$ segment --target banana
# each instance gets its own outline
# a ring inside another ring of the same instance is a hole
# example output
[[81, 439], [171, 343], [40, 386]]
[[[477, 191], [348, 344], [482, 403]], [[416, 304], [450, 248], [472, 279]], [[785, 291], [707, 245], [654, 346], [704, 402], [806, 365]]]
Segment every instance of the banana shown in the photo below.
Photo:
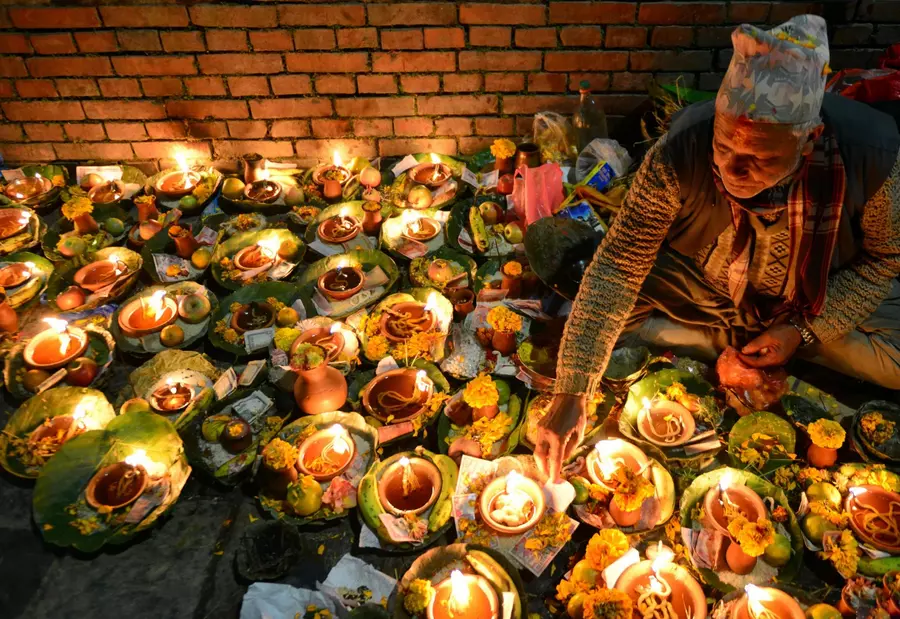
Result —
[[508, 405], [507, 414], [510, 418], [518, 420], [519, 415], [521, 411], [522, 406], [522, 402], [520, 397], [514, 394], [510, 398]]
[[429, 515], [429, 531], [434, 532], [444, 526], [451, 516], [452, 510], [452, 498], [457, 481], [458, 469], [455, 462], [447, 456], [424, 452], [438, 468], [441, 473], [442, 479], [441, 492]]
[[487, 554], [481, 551], [475, 550], [467, 550], [466, 560], [476, 572], [489, 580], [495, 588], [502, 592], [509, 592], [515, 594], [515, 598], [512, 616], [513, 619], [519, 619], [523, 616], [522, 609], [522, 603], [516, 585], [503, 567]]
[[346, 201], [352, 200], [354, 196], [360, 187], [359, 176], [355, 175], [348, 180], [345, 184], [343, 188], [342, 194], [342, 198]]
[[387, 539], [387, 532], [382, 523], [380, 518], [380, 514], [385, 512], [380, 503], [376, 486], [376, 476], [374, 472], [370, 472], [361, 479], [357, 491], [357, 500], [360, 513], [364, 522], [377, 534], [379, 538]]
[[487, 232], [484, 221], [477, 206], [472, 206], [469, 210], [468, 216], [471, 233], [474, 242], [479, 252], [486, 252], [489, 247], [489, 242]]

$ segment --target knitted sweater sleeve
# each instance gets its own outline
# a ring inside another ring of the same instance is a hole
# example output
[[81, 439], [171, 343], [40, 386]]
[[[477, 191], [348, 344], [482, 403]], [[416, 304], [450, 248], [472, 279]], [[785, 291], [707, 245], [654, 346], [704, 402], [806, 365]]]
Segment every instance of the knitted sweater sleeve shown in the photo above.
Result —
[[654, 263], [660, 248], [681, 206], [679, 181], [662, 138], [649, 152], [638, 172], [623, 206], [586, 271], [564, 331], [557, 367], [556, 393], [594, 395], [616, 342], [636, 302], [639, 291]]
[[862, 250], [857, 258], [847, 266], [829, 277], [826, 300], [822, 313], [810, 321], [809, 326], [821, 342], [826, 343], [839, 339], [856, 328], [874, 312], [890, 291], [893, 279], [900, 274], [900, 157], [895, 162], [890, 175], [878, 192], [866, 203], [861, 220], [861, 227], [864, 235]]

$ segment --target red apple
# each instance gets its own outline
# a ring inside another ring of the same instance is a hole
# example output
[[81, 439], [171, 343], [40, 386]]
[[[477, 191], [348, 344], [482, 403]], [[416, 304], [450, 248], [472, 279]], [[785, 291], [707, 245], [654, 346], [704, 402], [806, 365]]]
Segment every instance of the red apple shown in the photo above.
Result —
[[491, 226], [496, 224], [500, 221], [504, 214], [504, 210], [497, 202], [484, 202], [479, 205], [479, 212], [485, 224], [486, 225]]
[[90, 385], [99, 372], [99, 367], [96, 361], [87, 357], [78, 357], [66, 366], [66, 381], [71, 385], [79, 387], [86, 387]]
[[67, 288], [56, 297], [56, 304], [59, 309], [63, 311], [71, 310], [81, 306], [84, 304], [86, 296], [84, 290], [77, 286], [74, 285]]
[[504, 228], [504, 238], [511, 244], [518, 244], [523, 242], [524, 236], [524, 230], [520, 221], [516, 220], [507, 224]]
[[407, 196], [407, 201], [410, 207], [414, 209], [425, 209], [431, 206], [433, 199], [431, 191], [426, 187], [422, 185], [418, 185], [411, 188]]
[[497, 187], [497, 192], [503, 195], [508, 195], [512, 193], [514, 189], [514, 178], [512, 174], [504, 174], [499, 177]]

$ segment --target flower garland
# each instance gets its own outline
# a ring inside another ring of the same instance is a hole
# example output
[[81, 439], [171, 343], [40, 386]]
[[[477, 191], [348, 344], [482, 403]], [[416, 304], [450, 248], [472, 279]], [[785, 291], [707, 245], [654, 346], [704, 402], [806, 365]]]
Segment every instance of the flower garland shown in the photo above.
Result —
[[838, 422], [828, 419], [822, 418], [808, 425], [807, 431], [813, 443], [820, 448], [834, 449], [838, 449], [843, 445], [846, 435], [845, 431]]

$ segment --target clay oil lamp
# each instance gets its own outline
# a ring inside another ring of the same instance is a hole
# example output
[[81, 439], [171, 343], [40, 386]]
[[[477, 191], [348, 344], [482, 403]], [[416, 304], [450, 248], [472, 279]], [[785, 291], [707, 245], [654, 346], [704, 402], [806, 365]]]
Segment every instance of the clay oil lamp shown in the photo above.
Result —
[[249, 331], [268, 328], [273, 325], [276, 319], [276, 312], [273, 306], [267, 302], [263, 301], [254, 301], [241, 305], [232, 315], [230, 325], [239, 335]]
[[498, 619], [500, 612], [499, 596], [486, 578], [477, 574], [465, 574], [459, 570], [453, 570], [448, 578], [438, 584], [435, 588], [435, 592], [428, 605], [426, 613], [427, 619], [460, 619], [467, 617], [482, 619]]
[[353, 239], [358, 235], [362, 228], [360, 221], [355, 217], [347, 213], [346, 207], [337, 215], [331, 217], [321, 222], [317, 230], [318, 236], [324, 241], [328, 243], [341, 244], [349, 241]]
[[31, 339], [26, 346], [23, 354], [26, 362], [30, 367], [47, 370], [54, 370], [64, 366], [71, 361], [83, 354], [88, 345], [88, 336], [83, 330], [69, 326], [65, 320], [54, 318], [43, 318], [44, 322], [51, 327], [40, 332]]
[[88, 197], [95, 206], [107, 206], [116, 204], [124, 197], [125, 191], [125, 186], [123, 182], [119, 180], [109, 180], [94, 186], [88, 193]]
[[157, 290], [152, 295], [138, 297], [121, 308], [118, 318], [118, 325], [125, 335], [132, 338], [140, 338], [160, 331], [165, 327], [175, 322], [178, 316], [177, 307], [175, 300], [167, 296], [165, 290]]
[[33, 430], [29, 436], [28, 442], [30, 450], [34, 453], [45, 457], [55, 454], [59, 447], [68, 440], [88, 430], [88, 421], [85, 416], [86, 412], [80, 403], [70, 415], [60, 415], [46, 419], [43, 423]]
[[166, 174], [157, 180], [155, 187], [156, 192], [168, 200], [177, 200], [191, 193], [201, 180], [200, 174], [189, 167], [184, 153], [178, 152], [175, 156], [179, 169]]
[[655, 445], [666, 447], [673, 447], [684, 444], [693, 437], [696, 425], [693, 415], [688, 409], [678, 402], [662, 399], [651, 401], [644, 397], [642, 409], [638, 412], [637, 426], [638, 432], [647, 440]]
[[38, 202], [41, 196], [53, 189], [53, 185], [50, 179], [45, 178], [39, 174], [32, 177], [26, 176], [14, 180], [7, 185], [4, 191], [5, 196], [14, 202], [21, 203], [27, 202], [32, 203]]
[[430, 461], [416, 456], [410, 457], [404, 456], [387, 467], [378, 482], [379, 501], [385, 510], [396, 516], [418, 515], [426, 511], [435, 503], [442, 489], [442, 479], [439, 469]]
[[[713, 528], [717, 530], [727, 538], [731, 539], [728, 529], [729, 520], [726, 516], [726, 506], [731, 510], [735, 510], [741, 513], [752, 523], [767, 516], [766, 507], [757, 493], [745, 485], [739, 485], [733, 484], [731, 471], [727, 471], [721, 478], [719, 483], [708, 491], [704, 499], [704, 510]], [[726, 550], [726, 562], [732, 571], [742, 575], [750, 573], [755, 567], [757, 559], [743, 552], [740, 546], [732, 540]]]
[[159, 387], [151, 393], [150, 402], [151, 406], [155, 411], [165, 414], [171, 414], [183, 411], [192, 401], [194, 395], [192, 387], [182, 382], [173, 382], [169, 379], [165, 384]]
[[646, 455], [637, 447], [621, 439], [609, 439], [597, 442], [593, 449], [587, 454], [585, 465], [588, 478], [595, 484], [606, 486], [620, 467], [628, 467], [635, 473], [643, 473], [649, 465], [649, 461]]
[[273, 266], [278, 256], [279, 242], [274, 239], [261, 239], [256, 243], [243, 248], [236, 253], [233, 258], [233, 264], [238, 269], [244, 271], [267, 268]]
[[443, 163], [437, 155], [432, 153], [429, 162], [419, 164], [410, 170], [409, 177], [416, 183], [426, 186], [431, 189], [436, 189], [451, 179], [452, 175], [451, 169], [447, 164]]
[[192, 230], [188, 227], [175, 224], [169, 227], [168, 232], [169, 236], [175, 244], [175, 252], [177, 256], [183, 259], [190, 259], [194, 252], [200, 248], [201, 244], [194, 236]]
[[317, 290], [327, 298], [336, 301], [349, 299], [361, 290], [365, 281], [364, 271], [358, 266], [346, 266], [339, 264], [335, 268], [328, 271], [319, 277], [317, 281]]
[[353, 438], [345, 428], [339, 425], [334, 425], [329, 428], [317, 431], [302, 442], [299, 447], [298, 454], [298, 467], [302, 473], [313, 476], [317, 482], [326, 482], [342, 474], [350, 465], [356, 453], [356, 447]]
[[303, 332], [294, 342], [291, 347], [291, 354], [292, 356], [300, 345], [306, 343], [320, 347], [325, 351], [326, 357], [326, 362], [331, 362], [335, 360], [343, 350], [346, 343], [346, 339], [341, 329], [340, 323], [335, 322], [330, 327], [317, 327]]
[[424, 370], [405, 368], [388, 371], [378, 376], [369, 383], [363, 391], [361, 398], [367, 412], [380, 421], [395, 423], [416, 418], [426, 412], [429, 401], [434, 392], [434, 384]]
[[29, 212], [23, 209], [8, 208], [0, 210], [0, 239], [7, 239], [20, 233], [26, 230], [30, 222], [31, 218]]
[[278, 182], [266, 179], [262, 179], [253, 182], [245, 186], [243, 193], [244, 197], [248, 200], [269, 204], [275, 202], [282, 195], [282, 187]]
[[[407, 239], [424, 243], [433, 239], [442, 231], [441, 224], [436, 220], [432, 218], [423, 216], [418, 218], [413, 214], [404, 225], [401, 235]], [[406, 219], [409, 211], [404, 211], [404, 219]]]
[[745, 594], [733, 605], [730, 619], [804, 619], [806, 615], [797, 601], [787, 593], [778, 589], [769, 587], [759, 587], [749, 583], [744, 589]]
[[150, 478], [148, 470], [153, 468], [153, 462], [147, 456], [145, 450], [138, 450], [123, 461], [112, 464], [101, 469], [92, 477], [85, 492], [85, 499], [88, 504], [97, 509], [115, 509], [124, 507], [135, 501], [145, 490]]
[[23, 263], [12, 263], [0, 269], [0, 288], [7, 289], [14, 288], [28, 281], [31, 277], [36, 265], [32, 262], [27, 262]]
[[324, 165], [319, 167], [314, 171], [312, 181], [319, 185], [325, 185], [327, 181], [333, 181], [341, 185], [347, 182], [353, 175], [344, 165], [338, 151], [336, 149], [333, 153], [333, 161], [331, 165]]
[[436, 321], [434, 298], [434, 293], [432, 293], [425, 304], [417, 302], [402, 302], [384, 310], [380, 324], [381, 333], [389, 340], [393, 342], [405, 342], [418, 333], [427, 333], [435, 327]]
[[237, 454], [242, 452], [249, 448], [253, 440], [252, 429], [248, 422], [239, 417], [235, 417], [227, 422], [220, 436], [220, 441], [225, 450], [233, 454]]
[[861, 540], [880, 550], [893, 554], [900, 554], [900, 494], [886, 490], [880, 486], [872, 485], [863, 485], [850, 488], [845, 504], [845, 509], [850, 515], [850, 526]]
[[706, 597], [701, 586], [686, 569], [672, 562], [673, 554], [669, 549], [662, 547], [653, 560], [640, 561], [629, 566], [622, 572], [614, 587], [631, 595], [634, 605], [634, 617], [641, 619], [655, 619], [659, 617], [668, 617], [674, 619], [707, 619], [707, 606]]
[[83, 289], [94, 292], [111, 285], [127, 273], [128, 269], [127, 265], [114, 254], [105, 259], [92, 262], [79, 269], [74, 276], [74, 282]]
[[469, 314], [473, 312], [475, 308], [475, 295], [473, 291], [467, 288], [455, 288], [449, 291], [448, 295], [458, 319], [463, 319]]
[[482, 491], [479, 498], [479, 508], [483, 521], [492, 529], [502, 535], [515, 535], [524, 533], [534, 527], [543, 515], [545, 508], [545, 499], [541, 487], [533, 480], [511, 470], [505, 477], [498, 477], [491, 481]]

